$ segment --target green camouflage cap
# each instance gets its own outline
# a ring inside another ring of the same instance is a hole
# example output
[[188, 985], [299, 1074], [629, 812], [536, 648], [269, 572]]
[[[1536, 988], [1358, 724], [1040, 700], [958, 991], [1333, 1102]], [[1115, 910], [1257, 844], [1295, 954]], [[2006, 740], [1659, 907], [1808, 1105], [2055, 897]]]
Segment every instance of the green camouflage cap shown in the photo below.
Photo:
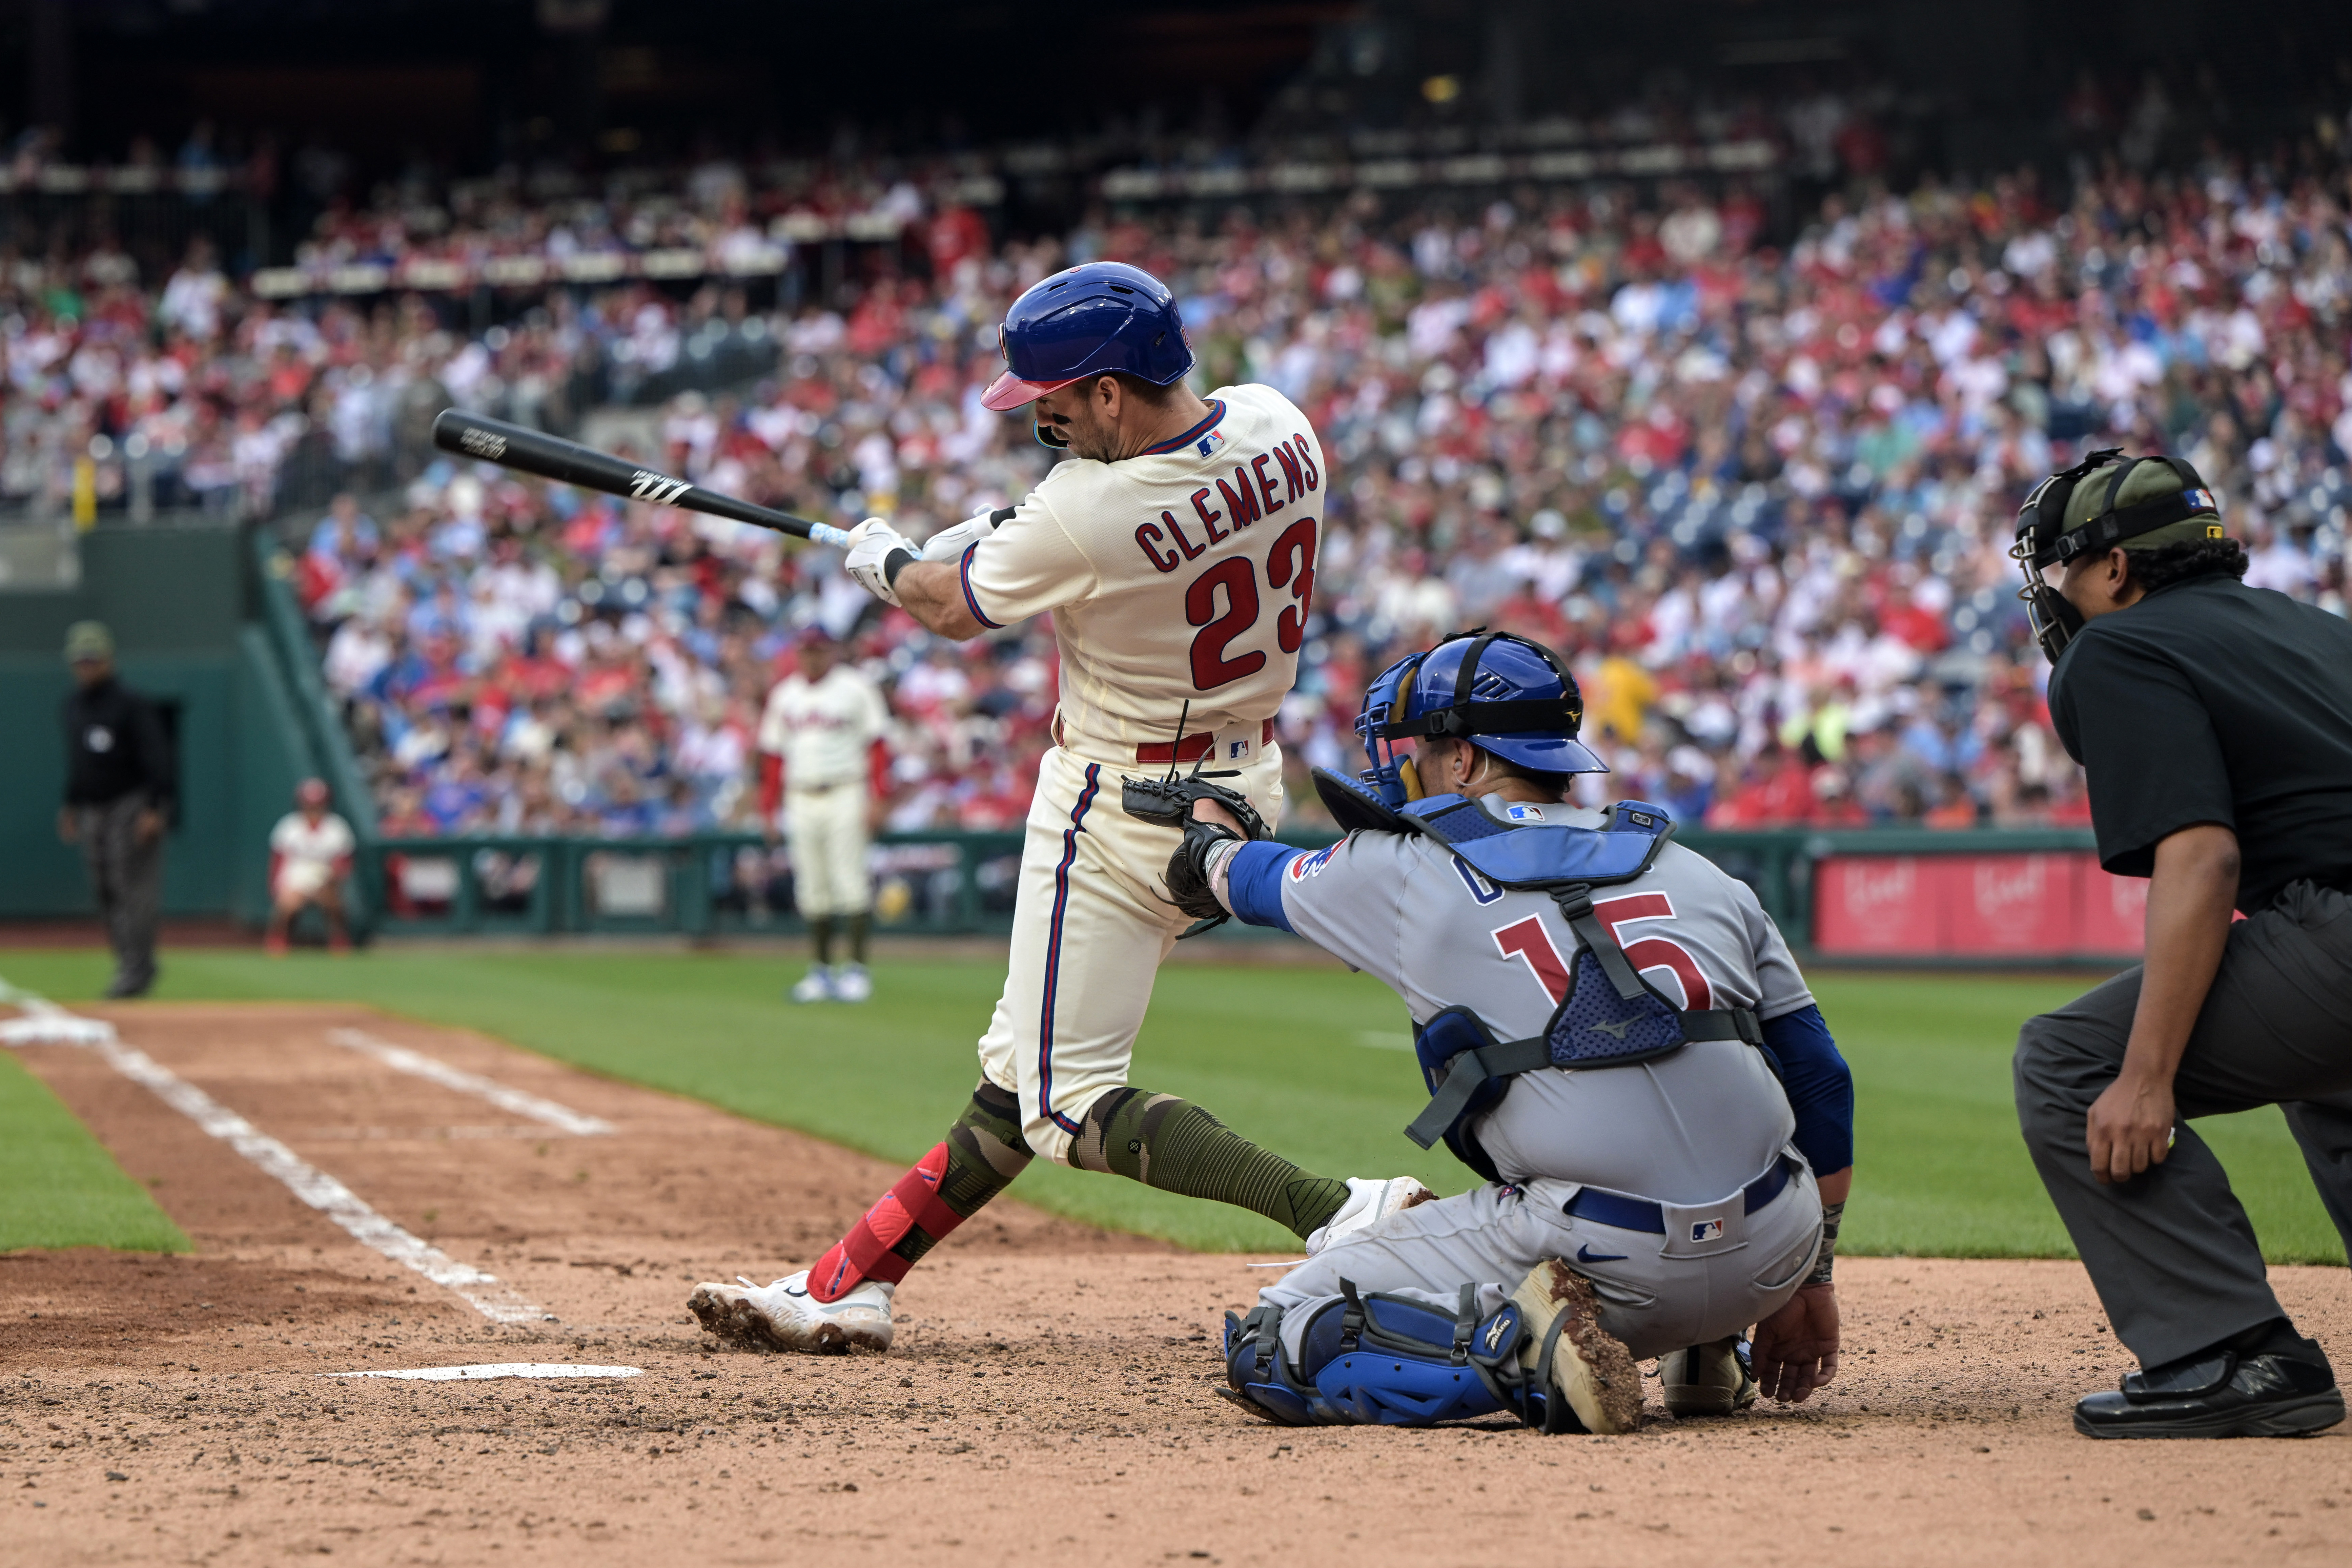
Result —
[[2060, 532], [2067, 533], [2111, 510], [2123, 511], [2149, 501], [2186, 491], [2191, 509], [2189, 517], [2117, 541], [2117, 546], [2129, 551], [2225, 538], [2216, 497], [2207, 487], [2185, 485], [2178, 473], [2166, 462], [2141, 460], [2132, 469], [2109, 505], [2108, 489], [2126, 460], [2107, 463], [2079, 481], [2069, 498]]
[[64, 657], [69, 663], [81, 663], [112, 659], [115, 643], [105, 623], [92, 620], [86, 620], [70, 624], [67, 632], [64, 647]]

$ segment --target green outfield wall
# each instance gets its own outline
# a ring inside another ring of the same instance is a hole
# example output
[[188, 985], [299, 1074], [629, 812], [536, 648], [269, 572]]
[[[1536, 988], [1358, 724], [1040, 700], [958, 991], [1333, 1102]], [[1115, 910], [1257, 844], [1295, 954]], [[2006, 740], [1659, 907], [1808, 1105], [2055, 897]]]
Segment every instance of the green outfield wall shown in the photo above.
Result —
[[225, 524], [102, 528], [79, 537], [80, 579], [74, 588], [0, 590], [0, 731], [7, 749], [0, 772], [0, 919], [45, 919], [89, 915], [94, 909], [78, 851], [60, 842], [55, 831], [66, 766], [60, 709], [71, 683], [60, 653], [66, 626], [83, 618], [104, 621], [115, 633], [123, 679], [162, 706], [177, 742], [182, 810], [166, 844], [163, 899], [166, 915], [259, 919], [266, 912], [267, 834], [300, 777], [316, 769], [315, 746], [299, 714], [281, 651], [258, 621], [256, 559], [247, 530]]

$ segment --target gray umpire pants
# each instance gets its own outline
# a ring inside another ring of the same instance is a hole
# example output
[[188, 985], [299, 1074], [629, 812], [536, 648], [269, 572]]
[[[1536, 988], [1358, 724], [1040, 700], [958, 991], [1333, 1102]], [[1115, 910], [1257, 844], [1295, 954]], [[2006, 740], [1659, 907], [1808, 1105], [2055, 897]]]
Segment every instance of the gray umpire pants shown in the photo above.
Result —
[[2290, 885], [2273, 905], [2233, 925], [2216, 978], [2196, 1022], [2176, 1078], [2177, 1139], [2166, 1161], [2124, 1185], [2100, 1186], [2090, 1170], [2085, 1125], [2087, 1109], [2120, 1071], [2143, 976], [2137, 967], [2021, 1028], [2014, 1061], [2014, 1087], [2023, 1138], [2120, 1340], [2148, 1367], [2180, 1358], [2285, 1312], [2270, 1288], [2256, 1236], [2211, 1148], [2186, 1124], [2199, 1117], [2280, 1103], [2329, 1215], [2352, 1248], [2352, 898], [2303, 881]]
[[[1389, 1292], [1425, 1301], [1452, 1315], [1463, 1283], [1480, 1285], [1479, 1312], [1488, 1314], [1542, 1261], [1559, 1258], [1591, 1281], [1601, 1302], [1601, 1324], [1640, 1360], [1739, 1333], [1784, 1305], [1811, 1267], [1821, 1239], [1822, 1209], [1812, 1173], [1801, 1167], [1770, 1203], [1747, 1215], [1737, 1193], [1713, 1204], [1673, 1210], [1675, 1235], [1629, 1230], [1567, 1215], [1562, 1205], [1580, 1189], [1577, 1183], [1540, 1178], [1520, 1188], [1491, 1185], [1398, 1212], [1367, 1230], [1343, 1239], [1260, 1292], [1260, 1302], [1282, 1307], [1285, 1349], [1295, 1357], [1314, 1308], [1339, 1296], [1342, 1279], [1362, 1292]], [[1719, 1224], [1704, 1243], [1688, 1239], [1693, 1216]]]
[[144, 792], [134, 792], [102, 805], [78, 807], [77, 827], [92, 888], [117, 965], [111, 993], [132, 994], [145, 990], [156, 976], [154, 953], [159, 919], [163, 835], [142, 844], [136, 831], [137, 817], [149, 804]]

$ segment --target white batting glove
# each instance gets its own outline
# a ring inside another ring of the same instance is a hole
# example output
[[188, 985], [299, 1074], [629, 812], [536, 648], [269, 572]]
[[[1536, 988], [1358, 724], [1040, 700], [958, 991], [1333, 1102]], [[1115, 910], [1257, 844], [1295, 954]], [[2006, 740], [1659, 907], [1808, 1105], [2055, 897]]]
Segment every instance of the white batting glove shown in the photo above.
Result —
[[923, 546], [922, 559], [928, 561], [957, 561], [974, 544], [989, 537], [994, 531], [995, 524], [991, 514], [983, 514], [944, 529], [930, 537]]
[[869, 517], [849, 532], [849, 547], [843, 564], [845, 571], [877, 598], [895, 607], [901, 603], [890, 583], [889, 562], [894, 554], [903, 552], [909, 561], [921, 559], [923, 550], [880, 518]]

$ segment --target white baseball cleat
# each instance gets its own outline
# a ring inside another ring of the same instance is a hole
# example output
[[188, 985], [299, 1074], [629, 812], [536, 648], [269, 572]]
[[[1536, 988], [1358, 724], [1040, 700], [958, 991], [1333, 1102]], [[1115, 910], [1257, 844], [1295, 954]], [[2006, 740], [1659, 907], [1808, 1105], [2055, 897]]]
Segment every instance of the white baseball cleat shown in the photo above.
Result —
[[1369, 1229], [1392, 1214], [1433, 1199], [1436, 1196], [1413, 1178], [1346, 1178], [1349, 1197], [1324, 1226], [1308, 1235], [1303, 1249], [1310, 1259], [1345, 1238]]
[[845, 963], [835, 967], [832, 976], [833, 999], [845, 1003], [861, 1003], [869, 1000], [873, 990], [870, 975], [865, 966], [856, 963]]
[[810, 1004], [835, 1000], [836, 995], [833, 976], [826, 967], [815, 964], [810, 970], [788, 993], [790, 1001], [798, 1004]]
[[1759, 1389], [1748, 1368], [1746, 1343], [1736, 1335], [1700, 1345], [1672, 1352], [1659, 1358], [1659, 1379], [1667, 1413], [1678, 1417], [1728, 1415], [1754, 1405]]
[[1542, 1379], [1547, 1403], [1544, 1431], [1608, 1435], [1633, 1431], [1640, 1423], [1643, 1398], [1641, 1372], [1624, 1345], [1600, 1325], [1601, 1302], [1590, 1281], [1558, 1259], [1539, 1263], [1511, 1294], [1522, 1310], [1527, 1332], [1521, 1364]]
[[811, 1353], [855, 1350], [887, 1351], [893, 1336], [891, 1304], [895, 1285], [868, 1280], [833, 1302], [818, 1302], [807, 1293], [807, 1270], [760, 1287], [740, 1275], [737, 1284], [699, 1283], [687, 1303], [706, 1330], [727, 1342], [755, 1349]]

